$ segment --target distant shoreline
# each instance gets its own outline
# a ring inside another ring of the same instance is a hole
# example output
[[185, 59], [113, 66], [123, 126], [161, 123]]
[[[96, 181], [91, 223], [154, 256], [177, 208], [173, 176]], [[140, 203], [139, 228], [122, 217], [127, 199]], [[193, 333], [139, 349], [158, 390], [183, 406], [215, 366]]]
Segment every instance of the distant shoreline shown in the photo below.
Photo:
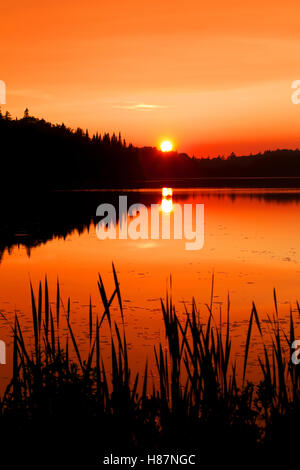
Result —
[[154, 179], [144, 181], [144, 184], [158, 184], [164, 182], [169, 184], [174, 187], [193, 187], [222, 188], [226, 187], [231, 188], [244, 187], [255, 188], [257, 187], [262, 188], [264, 187], [269, 188], [273, 187], [278, 188], [290, 188], [295, 187], [296, 189], [300, 189], [300, 177], [234, 177], [209, 177], [181, 178], [173, 178], [156, 180]]
[[86, 187], [54, 189], [55, 192], [83, 191], [111, 191], [124, 190], [153, 189], [158, 189], [166, 186], [180, 189], [223, 188], [233, 189], [244, 188], [250, 188], [268, 189], [275, 188], [300, 189], [300, 177], [294, 177], [284, 176], [282, 177], [229, 177], [175, 178], [161, 178], [136, 181], [129, 185], [115, 185], [111, 184], [107, 186], [88, 188]]
[[283, 149], [267, 150], [262, 153], [238, 156], [232, 152], [227, 158], [220, 156], [213, 158], [196, 158], [176, 151], [162, 152], [155, 147], [135, 147], [125, 141], [120, 134], [95, 134], [91, 136], [80, 128], [73, 130], [63, 124], [57, 125], [29, 115], [27, 108], [22, 119], [13, 120], [8, 112], [5, 116], [0, 115], [0, 133], [2, 156], [2, 182], [0, 192], [7, 194], [17, 192], [23, 195], [29, 193], [36, 195], [59, 189], [130, 188], [141, 188], [166, 186], [177, 187], [202, 187], [207, 188], [226, 187], [230, 188], [243, 187], [289, 187], [300, 188], [300, 150]]

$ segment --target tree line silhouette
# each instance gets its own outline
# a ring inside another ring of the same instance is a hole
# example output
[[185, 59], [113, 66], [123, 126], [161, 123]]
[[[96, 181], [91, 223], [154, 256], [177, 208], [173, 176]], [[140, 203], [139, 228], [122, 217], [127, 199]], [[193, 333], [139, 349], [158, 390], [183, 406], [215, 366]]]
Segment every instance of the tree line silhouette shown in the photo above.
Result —
[[[275, 177], [300, 177], [300, 150], [280, 149], [252, 155], [237, 156], [233, 153], [227, 157], [203, 158], [190, 157], [186, 154], [173, 151], [166, 155], [154, 147], [137, 148], [123, 139], [121, 134], [97, 133], [90, 136], [88, 130], [84, 131], [80, 128], [74, 130], [63, 124], [54, 124], [30, 115], [27, 108], [22, 119], [13, 119], [8, 111], [3, 116], [0, 110], [1, 172], [1, 190], [20, 190], [29, 192], [38, 190], [123, 187], [142, 186], [151, 180], [169, 179], [198, 178]], [[191, 179], [188, 184], [193, 185]]]

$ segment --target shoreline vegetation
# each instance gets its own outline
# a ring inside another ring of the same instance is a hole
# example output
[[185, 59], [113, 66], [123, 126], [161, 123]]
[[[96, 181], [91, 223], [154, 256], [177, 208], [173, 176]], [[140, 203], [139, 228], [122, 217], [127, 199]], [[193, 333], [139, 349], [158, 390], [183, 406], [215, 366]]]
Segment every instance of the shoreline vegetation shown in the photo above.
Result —
[[153, 147], [138, 148], [126, 143], [121, 134], [97, 133], [91, 136], [80, 128], [73, 130], [62, 124], [53, 124], [30, 115], [27, 108], [22, 119], [13, 119], [8, 111], [4, 115], [0, 114], [1, 164], [2, 173], [6, 177], [2, 179], [1, 192], [15, 192], [38, 193], [61, 189], [134, 188], [140, 187], [159, 186], [162, 180], [170, 183], [173, 187], [184, 186], [193, 187], [197, 186], [212, 187], [224, 186], [261, 187], [299, 187], [300, 169], [300, 150], [277, 149], [253, 155], [237, 156], [233, 153], [228, 156], [220, 155], [214, 158], [197, 158], [173, 151], [166, 154]]
[[[17, 315], [11, 327], [13, 342], [12, 379], [1, 401], [0, 420], [1, 456], [8, 453], [11, 464], [28, 462], [32, 465], [38, 464], [41, 455], [51, 464], [84, 464], [96, 468], [104, 455], [114, 454], [118, 456], [172, 453], [195, 453], [201, 464], [231, 463], [240, 462], [241, 453], [248, 462], [259, 463], [276, 461], [279, 453], [287, 459], [297, 450], [300, 409], [299, 381], [300, 367], [291, 362], [292, 343], [295, 339], [294, 313], [290, 313], [289, 333], [283, 332], [280, 326], [276, 295], [274, 290], [274, 315], [269, 320], [272, 338], [271, 346], [264, 345], [263, 356], [256, 360], [263, 378], [258, 384], [247, 381], [247, 366], [254, 327], [265, 344], [259, 317], [253, 302], [243, 356], [242, 377], [238, 377], [231, 355], [230, 306], [229, 298], [224, 329], [213, 315], [213, 281], [207, 321], [203, 324], [194, 300], [190, 311], [185, 310], [185, 321], [179, 321], [170, 291], [161, 305], [167, 348], [157, 343], [154, 349], [156, 371], [151, 371], [146, 363], [143, 371], [133, 375], [127, 343], [121, 293], [116, 272], [113, 265], [114, 289], [111, 295], [107, 294], [100, 274], [97, 281], [102, 304], [102, 312], [99, 316], [93, 310], [91, 301], [89, 311], [89, 353], [83, 358], [73, 330], [69, 299], [65, 313], [61, 311], [60, 287], [57, 283], [56, 306], [50, 302], [47, 281], [39, 285], [37, 297], [31, 287], [33, 338], [33, 351], [27, 346]], [[104, 364], [101, 345], [101, 331], [105, 322], [111, 333], [111, 365]], [[68, 336], [60, 336], [62, 317], [68, 325]], [[111, 306], [118, 304], [119, 323], [111, 316]], [[156, 384], [153, 380], [153, 373], [159, 377]]]

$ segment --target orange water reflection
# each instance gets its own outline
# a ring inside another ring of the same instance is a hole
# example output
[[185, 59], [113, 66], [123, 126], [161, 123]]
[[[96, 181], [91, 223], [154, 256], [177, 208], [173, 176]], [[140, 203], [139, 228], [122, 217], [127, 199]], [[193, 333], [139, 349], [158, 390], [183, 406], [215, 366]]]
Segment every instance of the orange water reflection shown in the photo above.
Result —
[[171, 188], [164, 187], [163, 189], [162, 187], [162, 196], [164, 197], [168, 197], [168, 196], [172, 197], [173, 193], [173, 189]]
[[173, 189], [171, 188], [164, 187], [163, 189], [162, 187], [162, 196], [161, 209], [163, 213], [168, 214], [172, 212], [173, 208], [173, 202], [172, 197], [173, 193]]
[[[85, 347], [87, 335], [89, 294], [91, 294], [96, 313], [102, 313], [97, 288], [97, 275], [99, 271], [109, 292], [113, 287], [111, 264], [113, 260], [117, 268], [123, 298], [129, 346], [137, 368], [142, 367], [146, 356], [152, 357], [154, 344], [165, 341], [162, 324], [159, 298], [164, 296], [169, 275], [173, 277], [173, 297], [179, 311], [184, 315], [183, 301], [189, 305], [193, 296], [204, 316], [210, 296], [211, 274], [215, 272], [214, 314], [218, 319], [220, 307], [224, 307], [229, 292], [231, 300], [231, 316], [233, 328], [234, 346], [237, 357], [244, 353], [240, 347], [243, 342], [252, 301], [255, 300], [259, 313], [262, 317], [273, 312], [273, 287], [277, 288], [279, 307], [283, 319], [288, 318], [290, 308], [300, 296], [298, 289], [300, 282], [300, 255], [298, 246], [300, 237], [299, 194], [294, 198], [272, 197], [272, 192], [253, 191], [203, 190], [177, 191], [172, 196], [175, 203], [205, 203], [205, 241], [203, 249], [198, 251], [186, 251], [182, 240], [98, 240], [94, 225], [80, 234], [75, 231], [64, 239], [56, 238], [31, 250], [30, 258], [24, 246], [14, 247], [10, 253], [5, 252], [0, 267], [0, 308], [12, 321], [15, 311], [20, 311], [23, 324], [28, 328], [30, 315], [29, 278], [35, 286], [47, 274], [51, 295], [54, 300], [57, 275], [61, 284], [62, 299], [66, 302], [69, 295], [71, 299], [71, 316], [75, 330], [81, 337], [81, 347]], [[1, 339], [9, 338], [9, 328], [1, 321]], [[8, 374], [9, 364], [1, 370], [2, 375]], [[115, 319], [119, 320], [119, 312], [115, 309]], [[8, 357], [12, 350], [9, 345]]]
[[163, 198], [161, 204], [161, 208], [162, 212], [168, 214], [172, 212], [173, 207], [173, 203], [172, 199]]

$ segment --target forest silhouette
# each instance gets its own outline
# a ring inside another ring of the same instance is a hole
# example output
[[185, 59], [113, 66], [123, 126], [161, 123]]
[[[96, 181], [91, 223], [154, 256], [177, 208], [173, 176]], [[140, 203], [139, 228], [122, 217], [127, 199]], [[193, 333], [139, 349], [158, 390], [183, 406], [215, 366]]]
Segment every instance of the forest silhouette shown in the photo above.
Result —
[[[280, 178], [285, 177], [296, 178], [300, 177], [300, 150], [281, 149], [243, 156], [237, 156], [233, 153], [227, 157], [203, 158], [190, 157], [185, 153], [171, 152], [167, 155], [154, 147], [145, 147], [139, 148], [127, 143], [120, 134], [96, 133], [90, 136], [88, 130], [84, 131], [80, 128], [74, 130], [63, 124], [54, 124], [30, 115], [27, 108], [22, 119], [13, 119], [8, 111], [4, 115], [0, 114], [1, 166], [1, 189], [5, 190], [30, 192], [59, 189], [138, 187], [161, 180], [172, 180], [174, 186], [178, 185], [178, 178], [181, 182], [184, 178], [188, 180], [185, 185], [194, 186], [193, 180], [200, 178], [229, 178], [229, 186], [234, 186], [234, 178]], [[206, 181], [203, 186], [212, 185]], [[262, 186], [269, 186], [265, 180]], [[253, 185], [248, 182], [243, 185]], [[290, 185], [285, 181], [284, 186]]]

